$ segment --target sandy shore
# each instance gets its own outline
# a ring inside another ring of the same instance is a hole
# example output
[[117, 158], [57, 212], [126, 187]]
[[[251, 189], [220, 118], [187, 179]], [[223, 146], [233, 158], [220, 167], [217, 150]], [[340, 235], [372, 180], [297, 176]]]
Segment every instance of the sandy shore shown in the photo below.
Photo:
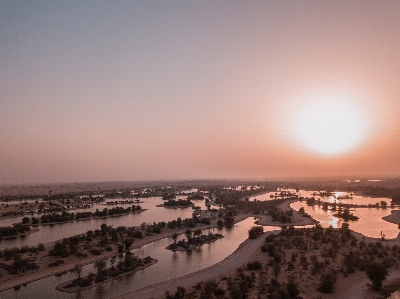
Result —
[[400, 224], [400, 210], [392, 210], [390, 215], [381, 218], [384, 220], [388, 222], [390, 222], [396, 224]]
[[[209, 267], [187, 275], [149, 286], [145, 288], [128, 293], [114, 298], [115, 299], [124, 299], [133, 298], [137, 299], [158, 298], [163, 298], [166, 290], [173, 292], [179, 285], [187, 288], [194, 285], [199, 282], [211, 279], [229, 275], [234, 273], [238, 267], [243, 266], [248, 262], [260, 258], [261, 252], [260, 248], [264, 241], [267, 234], [264, 234], [255, 240], [247, 239], [230, 255], [222, 261]], [[315, 221], [310, 218], [302, 217], [302, 214], [294, 210], [289, 205], [296, 200], [288, 200], [279, 205], [280, 209], [284, 211], [289, 210], [293, 210], [293, 223], [288, 224], [301, 225], [314, 225]], [[272, 220], [269, 215], [239, 214], [235, 220], [236, 223], [248, 217], [260, 217], [258, 224], [266, 226], [275, 226], [284, 225]], [[269, 234], [280, 231], [267, 232]]]
[[237, 267], [244, 265], [252, 257], [260, 253], [260, 246], [263, 245], [265, 234], [257, 239], [253, 240], [248, 239], [241, 244], [234, 252], [222, 261], [209, 267], [187, 275], [153, 285], [149, 286], [145, 288], [116, 297], [113, 299], [124, 299], [133, 298], [137, 299], [158, 298], [162, 298], [167, 290], [171, 291], [175, 291], [178, 286], [189, 287], [196, 284], [198, 282], [226, 275], [236, 271]]
[[[143, 266], [141, 266], [132, 271], [126, 272], [117, 276], [118, 277], [110, 278], [98, 283], [94, 283], [90, 285], [85, 287], [65, 288], [67, 286], [73, 282], [73, 280], [70, 280], [60, 284], [56, 286], [56, 290], [68, 293], [76, 293], [96, 287], [109, 282], [115, 279], [119, 279], [120, 278], [131, 274], [142, 270], [153, 265], [157, 263], [158, 261], [157, 259], [153, 259], [150, 263]], [[84, 278], [86, 277], [82, 277], [82, 279]]]
[[[47, 261], [41, 265], [40, 269], [23, 273], [19, 275], [15, 275], [0, 283], [0, 291], [2, 291], [21, 285], [48, 277], [54, 275], [66, 272], [74, 269], [75, 265], [85, 265], [93, 263], [97, 261], [109, 258], [118, 254], [115, 247], [113, 251], [109, 252], [105, 252], [98, 256], [91, 256], [87, 258], [81, 259], [71, 256], [64, 258], [65, 264], [59, 266], [54, 268], [50, 268], [46, 266]], [[131, 251], [133, 249], [139, 248], [150, 243], [166, 238], [170, 238], [173, 233], [183, 234], [186, 228], [174, 229], [164, 228], [160, 234], [156, 234], [151, 236], [147, 236], [143, 239], [135, 239], [134, 243], [131, 247]], [[213, 220], [210, 225], [199, 225], [196, 227], [202, 229], [211, 228], [217, 228], [217, 220]], [[235, 222], [240, 222], [251, 215], [241, 214], [235, 217]], [[46, 250], [54, 244], [54, 242], [45, 243]], [[58, 259], [60, 257], [54, 257]]]
[[[157, 298], [158, 299], [164, 298], [166, 291], [174, 292], [178, 286], [189, 288], [202, 281], [221, 278], [225, 276], [233, 276], [237, 268], [244, 265], [250, 261], [259, 260], [263, 259], [260, 248], [264, 241], [267, 233], [254, 240], [246, 240], [229, 256], [222, 261], [214, 265], [202, 270], [180, 277], [149, 286], [145, 288], [116, 297], [113, 299], [126, 299], [130, 298], [141, 299]], [[357, 272], [346, 277], [340, 276], [335, 286], [335, 292], [332, 294], [325, 294], [321, 293], [316, 290], [316, 282], [312, 281], [308, 281], [301, 286], [302, 295], [304, 299], [326, 298], [333, 299], [343, 299], [347, 298], [358, 299], [369, 299], [376, 298], [376, 293], [365, 285], [370, 282], [364, 272]], [[291, 209], [293, 210], [293, 225], [313, 225], [317, 222], [310, 218], [304, 217], [299, 213], [291, 208], [290, 204], [296, 200], [289, 200], [278, 206], [284, 211]], [[356, 232], [351, 232], [360, 240], [364, 240], [366, 243], [380, 241], [384, 244], [392, 245], [396, 244], [400, 245], [400, 238], [383, 241], [379, 239], [366, 237]], [[257, 215], [247, 214], [248, 217], [261, 217], [259, 223], [263, 225], [278, 225], [268, 215]], [[400, 273], [399, 269], [390, 270], [388, 280], [398, 277]], [[258, 298], [255, 294], [247, 296], [250, 299], [254, 299]]]
[[272, 220], [271, 216], [267, 215], [261, 215], [259, 221], [258, 219], [257, 224], [265, 226], [279, 226], [292, 225], [299, 226], [314, 225], [319, 222], [313, 219], [308, 217], [304, 217], [304, 214], [298, 212], [290, 207], [290, 204], [294, 202], [298, 201], [298, 199], [292, 199], [284, 202], [277, 206], [283, 211], [285, 211], [292, 210], [293, 214], [293, 218], [291, 223], [280, 223]]
[[[137, 298], [135, 299], [158, 298], [163, 298], [166, 290], [173, 292], [179, 285], [188, 288], [194, 285], [198, 282], [225, 276], [233, 275], [238, 267], [245, 265], [247, 262], [262, 259], [262, 254], [260, 248], [264, 241], [266, 233], [257, 239], [244, 241], [232, 254], [219, 263], [198, 271], [181, 277], [155, 284], [139, 290], [116, 297], [114, 299]], [[334, 299], [339, 298], [373, 298], [367, 296], [376, 294], [368, 291], [366, 285], [369, 281], [363, 272], [359, 272], [345, 277], [339, 277], [336, 285], [334, 294], [322, 294], [316, 291], [315, 287], [307, 282], [310, 287], [302, 287], [302, 293], [304, 299], [312, 299], [319, 295], [322, 298], [330, 298]], [[38, 271], [17, 276], [3, 283], [0, 287], [0, 291], [24, 284], [73, 269], [76, 264], [84, 265], [116, 255], [116, 251], [104, 253], [99, 256], [92, 256], [77, 263], [75, 262], [65, 264], [55, 268], [43, 268]], [[184, 233], [185, 229], [173, 230], [165, 228], [161, 234], [149, 236], [143, 239], [135, 239], [132, 249], [137, 248], [161, 239], [171, 237], [172, 233], [176, 233], [180, 234]], [[315, 221], [310, 218], [304, 217], [299, 213], [291, 208], [290, 205], [294, 200], [288, 200], [279, 205], [280, 209], [284, 211], [291, 209], [293, 212], [293, 225], [314, 225]], [[235, 217], [235, 222], [239, 222], [249, 217], [260, 217], [260, 224], [275, 226], [280, 225], [267, 215], [240, 214]], [[358, 233], [353, 232], [357, 239], [366, 241], [366, 243], [380, 241], [384, 244], [392, 245], [396, 244], [400, 245], [400, 238], [383, 241], [379, 239], [366, 237]], [[217, 227], [216, 222], [218, 220], [213, 220], [210, 225], [199, 225], [198, 228], [212, 228]], [[389, 277], [395, 277], [400, 274], [399, 270], [392, 270]], [[392, 213], [389, 217], [393, 216], [400, 217], [400, 213]]]

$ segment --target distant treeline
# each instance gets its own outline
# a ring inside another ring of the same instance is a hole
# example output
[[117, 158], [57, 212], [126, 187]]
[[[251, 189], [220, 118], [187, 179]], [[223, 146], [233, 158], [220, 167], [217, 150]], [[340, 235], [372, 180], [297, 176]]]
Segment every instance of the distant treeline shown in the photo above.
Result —
[[23, 224], [33, 224], [31, 225], [44, 224], [58, 222], [62, 222], [60, 223], [71, 221], [73, 220], [88, 219], [92, 217], [102, 217], [122, 214], [131, 212], [132, 211], [137, 211], [141, 210], [141, 206], [137, 205], [138, 206], [133, 205], [130, 207], [125, 208], [121, 207], [115, 207], [110, 209], [106, 208], [99, 212], [98, 208], [95, 212], [87, 212], [69, 213], [65, 211], [61, 213], [55, 213], [43, 215], [40, 217], [24, 217], [22, 220]]
[[171, 199], [166, 202], [164, 202], [164, 206], [170, 207], [179, 206], [183, 206], [187, 207], [194, 204], [188, 199], [186, 200], [181, 199], [175, 200], [171, 200]]

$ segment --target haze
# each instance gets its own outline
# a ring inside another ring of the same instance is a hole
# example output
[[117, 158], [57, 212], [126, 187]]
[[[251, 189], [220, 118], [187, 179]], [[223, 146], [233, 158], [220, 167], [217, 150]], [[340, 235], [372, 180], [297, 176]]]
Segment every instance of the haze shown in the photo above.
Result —
[[[372, 175], [390, 176], [400, 174], [400, 120], [400, 5], [397, 1], [130, 1], [0, 1], [0, 56], [1, 62], [0, 99], [0, 183], [60, 182], [176, 179], [251, 178]], [[319, 155], [304, 148], [293, 136], [293, 118], [302, 113], [302, 108], [313, 94], [320, 91], [354, 97], [368, 123], [367, 134], [357, 145], [339, 155]]]

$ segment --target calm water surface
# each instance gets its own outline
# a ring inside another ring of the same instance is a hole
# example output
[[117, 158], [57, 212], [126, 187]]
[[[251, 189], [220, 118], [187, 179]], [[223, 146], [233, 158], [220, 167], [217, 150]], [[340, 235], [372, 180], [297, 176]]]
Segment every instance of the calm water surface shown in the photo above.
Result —
[[[164, 248], [174, 241], [170, 238], [166, 238], [152, 243], [133, 251], [136, 256], [151, 256], [159, 260], [157, 264], [136, 273], [129, 275], [92, 289], [76, 294], [66, 294], [55, 290], [55, 286], [70, 279], [76, 278], [76, 274], [69, 272], [61, 276], [57, 276], [50, 277], [34, 282], [22, 287], [18, 290], [11, 289], [0, 293], [0, 298], [80, 298], [91, 299], [98, 298], [102, 299], [111, 298], [121, 294], [129, 292], [160, 282], [197, 271], [218, 263], [235, 251], [240, 244], [248, 238], [248, 229], [254, 225], [254, 218], [249, 218], [240, 222], [231, 229], [214, 229], [213, 233], [221, 233], [226, 237], [213, 243], [205, 245], [198, 249], [187, 252], [172, 252]], [[95, 272], [92, 264], [84, 267], [83, 273]], [[280, 230], [280, 227], [264, 227], [264, 231]], [[204, 230], [203, 234], [208, 233], [208, 230]]]
[[[33, 233], [26, 236], [0, 241], [0, 249], [15, 247], [20, 247], [26, 245], [31, 246], [36, 245], [40, 242], [45, 243], [57, 240], [74, 235], [87, 232], [89, 230], [99, 229], [101, 224], [105, 223], [114, 227], [123, 226], [139, 226], [142, 222], [149, 223], [164, 221], [164, 222], [175, 220], [179, 217], [183, 218], [191, 218], [193, 212], [192, 208], [176, 209], [169, 209], [155, 206], [164, 202], [160, 197], [151, 197], [140, 200], [144, 202], [140, 204], [143, 209], [149, 209], [141, 213], [125, 215], [121, 216], [87, 220], [53, 225], [39, 226], [39, 232]], [[0, 220], [0, 227], [21, 221], [22, 217]], [[106, 206], [101, 204], [95, 205], [92, 208], [79, 210], [80, 211], [95, 211], [96, 209], [103, 210]], [[193, 200], [196, 206], [200, 206], [202, 209], [206, 209], [204, 200]], [[186, 196], [177, 196], [177, 198], [186, 198]], [[125, 208], [129, 205], [123, 205]]]
[[[379, 238], [381, 237], [380, 233], [381, 231], [386, 234], [386, 238], [396, 238], [400, 231], [397, 225], [386, 221], [381, 218], [391, 214], [392, 209], [390, 208], [383, 209], [369, 208], [358, 208], [351, 211], [355, 216], [361, 218], [356, 221], [349, 221], [350, 228], [357, 232], [370, 237]], [[298, 211], [300, 207], [304, 207], [306, 213], [307, 213], [313, 218], [319, 221], [323, 227], [327, 227], [331, 225], [335, 228], [340, 227], [344, 221], [341, 219], [331, 215], [337, 212], [325, 211], [319, 205], [309, 206], [304, 202], [295, 202], [291, 204], [292, 208]]]

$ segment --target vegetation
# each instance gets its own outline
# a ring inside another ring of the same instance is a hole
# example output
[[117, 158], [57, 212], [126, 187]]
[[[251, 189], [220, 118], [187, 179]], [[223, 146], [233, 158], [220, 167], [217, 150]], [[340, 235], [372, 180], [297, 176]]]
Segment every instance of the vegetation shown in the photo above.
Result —
[[184, 239], [177, 242], [177, 239], [178, 235], [173, 233], [172, 237], [174, 241], [174, 243], [167, 246], [166, 249], [174, 251], [179, 250], [188, 250], [197, 247], [203, 246], [204, 244], [214, 242], [224, 237], [222, 234], [214, 234], [209, 232], [207, 235], [203, 235], [201, 229], [197, 229], [193, 231], [192, 232], [190, 229], [186, 229], [185, 234], [187, 239]]
[[366, 273], [368, 277], [371, 281], [374, 288], [378, 290], [382, 289], [382, 283], [388, 275], [387, 267], [381, 263], [373, 261], [369, 263], [366, 267]]
[[28, 225], [20, 224], [16, 224], [12, 226], [8, 226], [0, 227], [0, 239], [7, 237], [18, 236], [16, 235], [27, 233], [25, 232], [30, 231], [30, 227]]
[[78, 265], [75, 269], [75, 271], [78, 275], [78, 278], [74, 279], [71, 281], [62, 284], [57, 287], [58, 290], [68, 290], [72, 289], [73, 292], [79, 292], [83, 288], [91, 287], [108, 280], [117, 278], [121, 276], [143, 268], [153, 264], [157, 261], [149, 256], [144, 258], [138, 258], [128, 251], [125, 255], [124, 259], [119, 261], [116, 267], [114, 267], [115, 260], [114, 258], [114, 262], [110, 268], [106, 268], [106, 264], [104, 260], [96, 261], [95, 266], [97, 273], [91, 273], [87, 276], [81, 277], [81, 269]]
[[171, 199], [166, 202], [164, 202], [164, 206], [169, 207], [188, 207], [194, 204], [188, 199], [186, 200], [181, 199], [175, 200], [174, 200]]
[[136, 205], [138, 206], [133, 205], [130, 207], [124, 208], [120, 206], [109, 209], [105, 208], [101, 211], [97, 210], [94, 212], [83, 212], [71, 213], [64, 211], [61, 213], [55, 213], [42, 215], [40, 218], [34, 217], [28, 218], [30, 217], [24, 217], [22, 220], [23, 224], [29, 224], [36, 225], [41, 224], [58, 223], [62, 223], [75, 220], [88, 219], [95, 217], [104, 217], [108, 216], [124, 214], [129, 213], [133, 211], [140, 211], [142, 206]]
[[249, 239], [256, 239], [259, 235], [263, 234], [264, 231], [262, 226], [254, 226], [248, 231]]

